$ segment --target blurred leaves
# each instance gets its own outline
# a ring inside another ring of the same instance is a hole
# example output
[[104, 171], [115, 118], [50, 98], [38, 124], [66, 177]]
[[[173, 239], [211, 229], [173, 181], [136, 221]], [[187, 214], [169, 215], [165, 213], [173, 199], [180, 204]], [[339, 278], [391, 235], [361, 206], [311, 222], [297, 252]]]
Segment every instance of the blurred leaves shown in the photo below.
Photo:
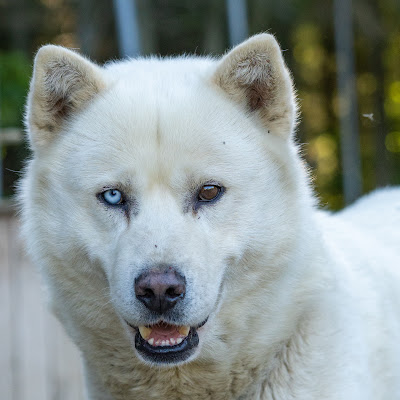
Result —
[[[284, 51], [284, 57], [294, 77], [301, 109], [301, 120], [297, 133], [304, 146], [306, 160], [313, 170], [314, 182], [322, 203], [336, 210], [343, 206], [337, 94], [336, 89], [336, 62], [333, 35], [332, 0], [324, 2], [317, 0], [268, 0], [247, 0], [250, 34], [267, 31], [276, 35]], [[0, 89], [1, 126], [21, 126], [24, 104], [31, 72], [31, 60], [39, 45], [53, 43], [77, 48], [99, 62], [118, 57], [113, 5], [110, 0], [7, 0], [0, 3]], [[380, 185], [400, 183], [400, 0], [353, 0], [356, 64], [357, 72], [356, 83], [359, 109], [360, 143], [362, 155], [364, 190], [368, 191]], [[222, 54], [228, 45], [225, 0], [206, 0], [199, 2], [187, 0], [136, 0], [138, 10], [143, 52], [162, 55], [184, 53], [209, 54]]]
[[25, 100], [27, 93], [31, 71], [31, 62], [26, 55], [18, 51], [5, 52], [0, 50], [0, 126], [4, 127], [11, 126], [22, 126], [22, 118]]

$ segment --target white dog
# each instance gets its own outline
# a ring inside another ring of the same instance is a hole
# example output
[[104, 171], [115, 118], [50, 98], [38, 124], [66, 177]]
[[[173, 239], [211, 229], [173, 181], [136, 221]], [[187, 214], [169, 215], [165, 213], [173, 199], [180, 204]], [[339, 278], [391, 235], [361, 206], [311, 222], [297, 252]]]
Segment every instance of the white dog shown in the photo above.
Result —
[[219, 60], [187, 57], [165, 59], [151, 58], [118, 62], [99, 67], [72, 51], [57, 46], [45, 46], [37, 53], [27, 108], [27, 129], [34, 154], [21, 185], [23, 230], [31, 256], [42, 272], [49, 291], [50, 305], [82, 353], [89, 399], [97, 400], [194, 399], [231, 400], [279, 399], [400, 400], [400, 190], [394, 189], [377, 192], [335, 216], [316, 209], [307, 174], [293, 138], [296, 121], [296, 103], [291, 78], [274, 37], [261, 33], [236, 47]]

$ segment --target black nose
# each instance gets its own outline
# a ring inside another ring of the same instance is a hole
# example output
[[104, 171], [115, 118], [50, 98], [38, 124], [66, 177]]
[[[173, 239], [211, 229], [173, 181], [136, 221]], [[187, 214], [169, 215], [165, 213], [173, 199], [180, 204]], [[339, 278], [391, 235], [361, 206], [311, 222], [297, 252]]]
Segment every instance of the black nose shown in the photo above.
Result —
[[135, 294], [138, 300], [139, 300], [150, 310], [161, 314], [174, 307], [178, 301], [184, 298], [186, 290], [186, 282], [184, 277], [177, 272], [172, 267], [168, 267], [161, 270], [152, 270], [142, 273], [135, 281]]

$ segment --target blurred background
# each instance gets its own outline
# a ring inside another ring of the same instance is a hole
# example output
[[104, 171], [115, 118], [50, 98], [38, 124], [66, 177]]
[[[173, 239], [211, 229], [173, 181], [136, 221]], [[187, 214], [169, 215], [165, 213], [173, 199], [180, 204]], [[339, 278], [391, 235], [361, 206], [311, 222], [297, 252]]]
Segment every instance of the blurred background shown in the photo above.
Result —
[[[264, 31], [275, 34], [284, 50], [285, 59], [294, 76], [302, 114], [297, 136], [304, 145], [305, 159], [313, 170], [316, 190], [323, 204], [332, 209], [339, 209], [344, 205], [343, 180], [344, 163], [341, 145], [353, 135], [352, 152], [347, 158], [353, 159], [354, 175], [360, 174], [359, 182], [353, 182], [356, 194], [350, 194], [347, 202], [376, 187], [400, 182], [400, 0], [394, 0], [285, 0], [201, 0], [139, 0], [133, 1], [89, 0], [0, 0], [0, 127], [2, 198], [9, 198], [14, 192], [14, 184], [28, 151], [15, 128], [21, 129], [23, 110], [34, 54], [41, 45], [48, 43], [58, 44], [77, 49], [99, 63], [134, 53], [169, 55], [187, 53], [220, 55], [231, 45], [249, 35]], [[347, 91], [343, 91], [343, 106], [352, 120], [347, 123], [349, 132], [342, 132], [346, 126], [340, 115], [339, 77], [340, 67], [348, 65]], [[118, 17], [117, 3], [125, 7]], [[128, 45], [123, 41], [123, 29], [128, 38]], [[347, 60], [340, 59], [341, 52], [348, 55]]]
[[174, 55], [183, 53], [220, 55], [228, 48], [252, 34], [265, 31], [275, 34], [284, 52], [284, 57], [294, 77], [301, 109], [301, 117], [297, 135], [303, 146], [304, 157], [313, 173], [316, 192], [323, 207], [336, 210], [376, 187], [400, 183], [400, 0], [394, 0], [168, 0], [0, 0], [0, 323], [0, 397], [5, 400], [48, 399], [80, 399], [82, 395], [78, 357], [56, 322], [43, 307], [36, 278], [22, 252], [17, 233], [18, 228], [11, 199], [15, 192], [15, 183], [29, 151], [23, 137], [23, 114], [34, 54], [41, 45], [51, 43], [76, 49], [98, 63], [122, 57], [153, 54]]

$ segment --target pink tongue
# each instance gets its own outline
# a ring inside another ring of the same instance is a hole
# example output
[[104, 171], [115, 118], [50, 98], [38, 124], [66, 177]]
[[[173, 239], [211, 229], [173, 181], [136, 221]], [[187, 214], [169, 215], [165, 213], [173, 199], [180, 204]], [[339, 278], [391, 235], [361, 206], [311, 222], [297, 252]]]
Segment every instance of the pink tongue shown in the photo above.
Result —
[[168, 340], [172, 338], [176, 340], [177, 339], [184, 336], [179, 333], [176, 326], [168, 325], [154, 325], [150, 334], [150, 336], [147, 340], [153, 338], [155, 342], [158, 340]]

